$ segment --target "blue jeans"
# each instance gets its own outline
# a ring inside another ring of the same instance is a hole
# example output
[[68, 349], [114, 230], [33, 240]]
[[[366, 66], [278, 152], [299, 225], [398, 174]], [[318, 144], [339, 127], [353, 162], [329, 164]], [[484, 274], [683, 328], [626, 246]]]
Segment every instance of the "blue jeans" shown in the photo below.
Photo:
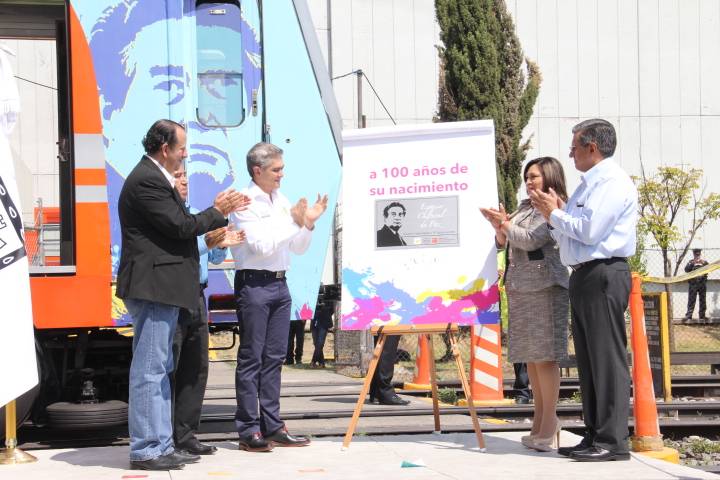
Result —
[[173, 442], [171, 391], [169, 376], [173, 369], [172, 343], [178, 319], [179, 307], [137, 299], [125, 299], [125, 304], [133, 320], [134, 333], [133, 344], [133, 355], [129, 378], [129, 405], [128, 420], [130, 440], [130, 460], [141, 461], [169, 454], [174, 451]]
[[315, 327], [311, 328], [311, 333], [313, 341], [314, 347], [314, 351], [312, 359], [312, 363], [318, 363], [324, 366], [325, 362], [323, 349], [328, 331], [327, 327], [319, 324], [319, 322]]

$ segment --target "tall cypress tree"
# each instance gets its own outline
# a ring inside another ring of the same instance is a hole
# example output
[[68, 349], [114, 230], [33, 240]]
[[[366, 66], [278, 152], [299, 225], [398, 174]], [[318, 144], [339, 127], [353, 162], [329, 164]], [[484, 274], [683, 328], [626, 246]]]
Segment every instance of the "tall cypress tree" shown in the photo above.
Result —
[[[538, 66], [528, 59], [524, 59], [522, 49], [504, 0], [435, 0], [436, 14], [441, 30], [440, 34], [443, 45], [439, 50], [441, 62], [439, 92], [438, 121], [454, 121], [493, 118], [495, 126], [499, 197], [508, 211], [516, 209], [516, 193], [521, 181], [521, 167], [531, 140], [521, 143], [521, 135], [530, 118], [539, 90], [541, 78]], [[525, 64], [528, 72], [527, 83], [525, 79]]]

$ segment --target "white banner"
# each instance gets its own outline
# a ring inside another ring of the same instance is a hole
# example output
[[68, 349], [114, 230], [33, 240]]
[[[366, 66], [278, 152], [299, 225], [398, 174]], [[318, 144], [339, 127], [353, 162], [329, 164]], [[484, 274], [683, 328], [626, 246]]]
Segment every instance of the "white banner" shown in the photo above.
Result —
[[342, 227], [342, 328], [353, 330], [382, 325], [393, 325], [453, 323], [467, 325], [480, 323], [493, 324], [499, 322], [496, 253], [493, 228], [481, 217], [478, 207], [497, 204], [494, 133], [492, 120], [389, 127], [344, 131]]
[[6, 52], [0, 48], [0, 364], [4, 367], [4, 371], [0, 385], [0, 407], [29, 390], [38, 383], [30, 290], [28, 262], [24, 246], [21, 212], [14, 168], [7, 136], [10, 132], [17, 117], [19, 104], [16, 87]]

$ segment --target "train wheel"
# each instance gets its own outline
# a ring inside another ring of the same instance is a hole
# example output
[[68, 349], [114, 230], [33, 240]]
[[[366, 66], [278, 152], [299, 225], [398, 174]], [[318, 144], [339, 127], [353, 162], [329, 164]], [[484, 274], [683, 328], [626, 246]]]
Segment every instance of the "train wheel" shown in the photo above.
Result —
[[128, 408], [128, 404], [122, 401], [116, 400], [94, 403], [79, 403], [59, 402], [51, 404], [47, 408], [49, 426], [58, 429], [70, 429], [74, 430], [97, 429], [116, 426], [121, 426], [127, 424]]

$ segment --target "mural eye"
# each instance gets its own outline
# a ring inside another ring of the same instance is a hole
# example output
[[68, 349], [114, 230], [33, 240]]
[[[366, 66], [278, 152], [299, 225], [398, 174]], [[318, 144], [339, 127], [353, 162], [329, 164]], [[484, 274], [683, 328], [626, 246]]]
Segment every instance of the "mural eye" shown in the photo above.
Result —
[[168, 100], [167, 104], [172, 105], [176, 104], [181, 101], [184, 97], [184, 84], [179, 80], [169, 80], [165, 81], [161, 81], [154, 86], [154, 90], [168, 91]]

